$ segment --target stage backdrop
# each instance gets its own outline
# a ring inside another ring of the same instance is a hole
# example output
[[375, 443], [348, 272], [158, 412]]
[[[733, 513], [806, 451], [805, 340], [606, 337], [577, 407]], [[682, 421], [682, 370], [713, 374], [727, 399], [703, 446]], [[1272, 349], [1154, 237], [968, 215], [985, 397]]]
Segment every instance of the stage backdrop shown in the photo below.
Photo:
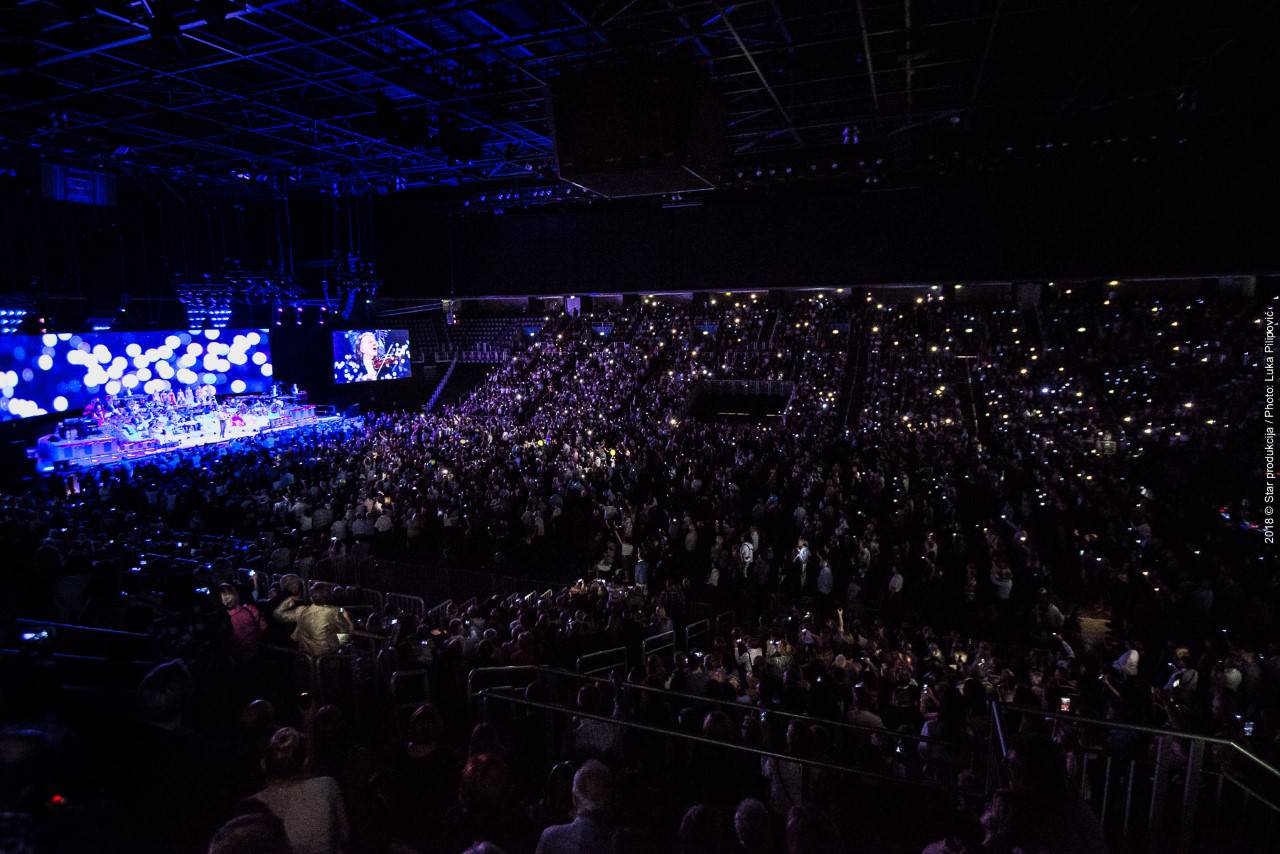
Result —
[[0, 421], [78, 410], [96, 396], [138, 394], [188, 386], [214, 385], [219, 395], [269, 391], [274, 378], [268, 335], [265, 329], [216, 329], [200, 331], [165, 331], [44, 334], [40, 336], [0, 336]]

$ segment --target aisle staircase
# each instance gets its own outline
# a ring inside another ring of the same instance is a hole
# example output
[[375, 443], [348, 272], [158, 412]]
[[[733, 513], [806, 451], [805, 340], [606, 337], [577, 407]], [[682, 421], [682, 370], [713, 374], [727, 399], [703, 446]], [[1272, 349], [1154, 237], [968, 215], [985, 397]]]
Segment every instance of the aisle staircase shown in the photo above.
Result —
[[455, 355], [439, 381], [425, 408], [425, 412], [431, 412], [435, 406], [453, 374], [458, 362], [457, 356]]

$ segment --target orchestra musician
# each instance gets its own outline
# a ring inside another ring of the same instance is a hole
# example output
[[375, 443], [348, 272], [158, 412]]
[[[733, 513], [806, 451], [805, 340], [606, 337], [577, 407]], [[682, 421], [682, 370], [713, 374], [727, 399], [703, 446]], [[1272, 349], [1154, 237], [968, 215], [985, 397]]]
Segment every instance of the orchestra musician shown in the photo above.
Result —
[[66, 438], [76, 433], [112, 437], [127, 444], [156, 439], [163, 447], [187, 438], [227, 439], [229, 426], [233, 436], [260, 425], [264, 427], [291, 410], [297, 404], [297, 397], [285, 396], [286, 387], [279, 386], [280, 396], [263, 395], [238, 397], [219, 403], [213, 385], [161, 389], [152, 393], [101, 395], [92, 399], [84, 406], [82, 418], [67, 421], [55, 428], [55, 435]]

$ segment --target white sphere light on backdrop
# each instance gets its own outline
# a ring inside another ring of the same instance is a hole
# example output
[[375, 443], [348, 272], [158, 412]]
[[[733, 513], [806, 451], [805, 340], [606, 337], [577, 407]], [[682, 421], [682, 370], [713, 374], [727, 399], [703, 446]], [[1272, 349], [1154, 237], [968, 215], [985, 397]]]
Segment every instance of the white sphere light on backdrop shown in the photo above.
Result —
[[273, 375], [267, 338], [263, 330], [202, 330], [163, 332], [45, 333], [37, 336], [0, 339], [0, 354], [8, 359], [14, 370], [0, 372], [0, 421], [35, 414], [72, 411], [87, 403], [94, 395], [149, 394], [179, 386], [214, 385], [220, 393], [241, 394], [266, 391]]

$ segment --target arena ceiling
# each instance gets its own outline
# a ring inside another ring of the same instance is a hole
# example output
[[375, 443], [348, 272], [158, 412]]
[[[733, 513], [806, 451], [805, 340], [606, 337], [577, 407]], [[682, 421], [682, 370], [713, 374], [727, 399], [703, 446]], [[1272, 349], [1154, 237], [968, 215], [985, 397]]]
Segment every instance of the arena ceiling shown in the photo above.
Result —
[[1277, 17], [1277, 0], [1222, 2], [1075, 0], [481, 0], [436, 3], [391, 0], [16, 0], [0, 9], [0, 169], [43, 159], [121, 173], [226, 182], [260, 182], [336, 191], [470, 185], [479, 188], [517, 181], [555, 182], [553, 140], [545, 103], [547, 84], [565, 72], [620, 65], [636, 58], [702, 64], [723, 95], [728, 182], [750, 180], [770, 168], [822, 176], [834, 151], [861, 164], [871, 182], [876, 163], [943, 172], [964, 162], [985, 168], [1011, 157], [1045, 159], [1109, 151], [1119, 161], [1141, 162], [1237, 120], [1269, 98], [1275, 75], [1267, 52]]

